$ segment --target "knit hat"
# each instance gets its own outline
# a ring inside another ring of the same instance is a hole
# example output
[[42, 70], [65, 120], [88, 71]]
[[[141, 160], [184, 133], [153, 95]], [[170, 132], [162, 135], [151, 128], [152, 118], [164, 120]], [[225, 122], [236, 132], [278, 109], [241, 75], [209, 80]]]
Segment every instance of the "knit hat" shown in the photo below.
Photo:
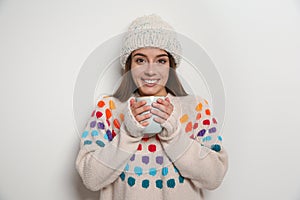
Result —
[[153, 15], [143, 16], [136, 19], [131, 23], [123, 39], [123, 45], [121, 51], [120, 62], [123, 68], [125, 68], [126, 61], [130, 54], [135, 50], [145, 47], [154, 47], [162, 49], [166, 51], [172, 55], [174, 59], [177, 66], [179, 66], [181, 58], [181, 51], [182, 51], [180, 42], [177, 38], [176, 33], [172, 27], [166, 22], [162, 20], [158, 15], [152, 14]]

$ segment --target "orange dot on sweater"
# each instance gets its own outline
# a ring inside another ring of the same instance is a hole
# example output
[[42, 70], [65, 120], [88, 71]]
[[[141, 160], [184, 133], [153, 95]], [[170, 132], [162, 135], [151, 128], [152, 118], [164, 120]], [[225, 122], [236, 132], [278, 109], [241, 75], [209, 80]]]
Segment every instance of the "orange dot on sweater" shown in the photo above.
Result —
[[155, 152], [156, 150], [156, 145], [152, 144], [151, 143], [148, 147], [148, 150], [151, 152]]
[[201, 111], [203, 106], [202, 103], [200, 103], [196, 106], [195, 110], [196, 108], [196, 111]]
[[187, 133], [191, 131], [193, 127], [192, 126], [192, 122], [190, 122], [186, 125], [185, 132]]
[[205, 98], [204, 101], [207, 106], [208, 104], [208, 102]]
[[119, 129], [120, 129], [120, 124], [118, 120], [119, 119], [114, 119], [113, 123], [116, 128]]
[[186, 123], [184, 122], [188, 121], [189, 118], [187, 114], [184, 114], [180, 119], [181, 124], [182, 123]]
[[99, 101], [97, 105], [98, 105], [98, 107], [102, 108], [105, 104], [105, 102], [101, 100], [102, 101]]
[[109, 106], [111, 110], [115, 109], [116, 108], [115, 104], [113, 100], [110, 100], [109, 102]]
[[120, 118], [123, 123], [124, 119], [124, 114], [122, 113], [121, 112], [120, 117]]
[[111, 111], [108, 109], [107, 108], [105, 112], [106, 114], [106, 118], [109, 119], [112, 115]]
[[196, 120], [199, 120], [201, 117], [201, 113], [198, 113], [196, 117]]
[[206, 115], [210, 115], [211, 113], [209, 109], [206, 109], [205, 111]]

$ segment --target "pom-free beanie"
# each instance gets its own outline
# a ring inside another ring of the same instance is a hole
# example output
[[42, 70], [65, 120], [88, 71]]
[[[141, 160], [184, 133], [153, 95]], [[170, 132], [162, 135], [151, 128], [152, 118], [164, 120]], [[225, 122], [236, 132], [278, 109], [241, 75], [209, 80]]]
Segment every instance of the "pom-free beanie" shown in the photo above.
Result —
[[123, 68], [124, 68], [127, 60], [130, 54], [135, 50], [145, 47], [154, 47], [162, 49], [168, 52], [174, 57], [176, 65], [179, 66], [180, 62], [182, 49], [180, 43], [174, 30], [168, 23], [163, 20], [158, 15], [152, 14], [153, 15], [148, 15], [140, 17], [134, 20], [129, 27], [123, 39], [123, 44], [121, 50], [120, 62]]

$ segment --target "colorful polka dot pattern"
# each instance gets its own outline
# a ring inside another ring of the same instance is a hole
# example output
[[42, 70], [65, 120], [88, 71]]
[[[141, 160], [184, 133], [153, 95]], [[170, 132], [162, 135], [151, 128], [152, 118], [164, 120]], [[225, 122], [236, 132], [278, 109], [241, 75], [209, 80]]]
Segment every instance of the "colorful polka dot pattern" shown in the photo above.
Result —
[[[194, 112], [196, 112], [195, 117], [190, 116], [186, 113], [183, 113], [181, 117], [180, 118], [180, 123], [183, 125], [185, 133], [187, 133], [191, 139], [196, 139], [206, 146], [210, 147], [213, 150], [218, 150], [218, 148], [212, 144], [211, 143], [215, 142], [222, 141], [221, 137], [217, 135], [217, 121], [213, 116], [212, 118], [212, 113], [208, 105], [208, 103], [205, 99], [199, 102], [198, 102], [194, 108]], [[221, 148], [220, 144], [219, 147]]]
[[[141, 142], [137, 147], [137, 152], [131, 156], [123, 171], [119, 176], [121, 181], [125, 183], [130, 187], [138, 187], [146, 189], [151, 188], [161, 189], [166, 188], [175, 188], [178, 184], [183, 184], [185, 179], [180, 174], [177, 168], [172, 165], [168, 165], [169, 161], [162, 151], [159, 141], [159, 137], [155, 136], [156, 137], [144, 137]], [[121, 113], [116, 116], [112, 113], [117, 109], [117, 104], [110, 98], [98, 101], [97, 108], [92, 113], [93, 120], [90, 121], [88, 125], [88, 129], [83, 132], [81, 136], [84, 145], [92, 145], [94, 144], [101, 148], [106, 147], [108, 142], [112, 141], [119, 131], [124, 120], [124, 114]], [[212, 143], [216, 137], [218, 141], [222, 141], [222, 137], [217, 135], [217, 120], [212, 117], [212, 113], [208, 106], [208, 102], [205, 100], [197, 103], [193, 108], [194, 116], [184, 113], [179, 119], [183, 131], [192, 139], [197, 139], [203, 145], [208, 146], [213, 150], [217, 152], [221, 150], [221, 145]]]
[[83, 144], [85, 145], [89, 145], [96, 144], [97, 146], [102, 148], [106, 146], [106, 143], [112, 141], [117, 134], [121, 126], [121, 122], [125, 121], [124, 120], [124, 114], [122, 113], [119, 114], [119, 118], [113, 118], [113, 113], [111, 112], [117, 108], [116, 103], [112, 100], [113, 99], [109, 100], [104, 99], [97, 102], [97, 108], [93, 111], [91, 115], [92, 119], [89, 123], [85, 131], [82, 133], [81, 138], [84, 139]]
[[[152, 182], [148, 179], [143, 179], [140, 181], [139, 181], [141, 185], [140, 184], [141, 188], [148, 189], [152, 184], [152, 187], [159, 189], [163, 189], [163, 187], [172, 188], [170, 189], [175, 188], [176, 184], [180, 184], [184, 183], [184, 177], [183, 177], [178, 173], [178, 169], [175, 167], [174, 166], [174, 171], [177, 175], [177, 179], [174, 178], [174, 176], [171, 178], [166, 179], [157, 177], [159, 178], [152, 181], [154, 182]], [[127, 184], [131, 187], [137, 186], [137, 176], [136, 179], [134, 176], [130, 175], [126, 178], [126, 174], [127, 173], [123, 172], [119, 175], [121, 181], [126, 183]], [[161, 171], [163, 177], [167, 176], [169, 169], [169, 167], [163, 167]], [[155, 169], [153, 169], [149, 171], [149, 175], [154, 176], [157, 174], [157, 170]], [[139, 168], [135, 168], [136, 171], [139, 172], [140, 170]], [[138, 176], [140, 176], [140, 174], [138, 173], [135, 174]]]

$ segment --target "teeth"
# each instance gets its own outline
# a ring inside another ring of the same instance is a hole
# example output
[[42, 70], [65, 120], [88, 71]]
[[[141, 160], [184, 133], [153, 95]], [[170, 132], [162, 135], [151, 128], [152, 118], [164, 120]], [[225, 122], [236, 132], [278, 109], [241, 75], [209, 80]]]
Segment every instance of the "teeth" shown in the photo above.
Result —
[[143, 80], [147, 83], [152, 84], [158, 81], [156, 80]]

